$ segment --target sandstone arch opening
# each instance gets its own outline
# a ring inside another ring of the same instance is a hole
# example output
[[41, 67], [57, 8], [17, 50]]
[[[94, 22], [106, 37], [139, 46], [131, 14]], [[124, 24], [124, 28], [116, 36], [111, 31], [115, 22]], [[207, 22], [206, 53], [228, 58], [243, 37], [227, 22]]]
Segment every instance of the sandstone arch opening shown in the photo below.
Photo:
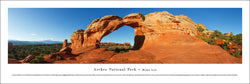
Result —
[[116, 30], [105, 36], [101, 39], [101, 43], [106, 42], [122, 43], [129, 42], [131, 45], [132, 47], [134, 43], [134, 36], [135, 38], [134, 33], [134, 29], [132, 27], [124, 25], [125, 26], [123, 26]]
[[121, 53], [126, 52], [132, 49], [133, 49], [135, 35], [134, 37], [134, 28], [125, 25], [107, 35], [102, 38], [99, 45], [100, 48], [106, 48], [107, 50], [116, 51], [117, 53]]

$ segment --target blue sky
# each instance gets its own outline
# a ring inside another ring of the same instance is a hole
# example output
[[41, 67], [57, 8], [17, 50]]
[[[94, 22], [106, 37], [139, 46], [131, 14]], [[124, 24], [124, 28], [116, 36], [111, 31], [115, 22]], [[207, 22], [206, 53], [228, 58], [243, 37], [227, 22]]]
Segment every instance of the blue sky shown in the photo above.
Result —
[[[8, 8], [8, 39], [11, 40], [35, 41], [44, 40], [49, 40], [62, 41], [65, 39], [69, 40], [71, 35], [75, 30], [80, 29], [86, 29], [89, 24], [95, 19], [100, 18], [106, 15], [117, 15], [123, 17], [131, 13], [136, 13], [140, 12], [144, 15], [154, 12], [159, 11], [167, 11], [175, 15], [179, 15], [183, 14], [189, 17], [196, 23], [200, 23], [206, 25], [209, 30], [218, 30], [224, 33], [228, 32], [232, 32], [235, 34], [242, 33], [242, 8]], [[134, 29], [128, 26], [124, 26], [119, 29], [104, 37], [101, 42], [119, 42], [117, 43], [129, 42], [133, 45], [134, 39]]]

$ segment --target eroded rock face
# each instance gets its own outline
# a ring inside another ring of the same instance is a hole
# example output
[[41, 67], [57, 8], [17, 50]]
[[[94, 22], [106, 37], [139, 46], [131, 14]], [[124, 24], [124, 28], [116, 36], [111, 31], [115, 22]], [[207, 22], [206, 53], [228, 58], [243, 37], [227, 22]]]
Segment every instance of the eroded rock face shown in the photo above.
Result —
[[144, 19], [145, 21], [145, 17], [140, 13], [133, 13], [131, 14], [130, 14], [126, 16], [123, 18], [123, 22], [124, 24], [132, 27], [133, 28], [134, 28], [135, 33], [134, 44], [133, 48], [136, 49], [140, 49], [144, 43], [145, 37], [144, 32], [143, 34], [142, 29], [144, 25], [143, 24]]
[[116, 30], [124, 25], [122, 22], [122, 18], [118, 16], [112, 15], [107, 15], [109, 16], [105, 16], [100, 19], [97, 19], [92, 22], [85, 31], [84, 34], [84, 40], [85, 40], [83, 44], [84, 47], [99, 47], [99, 44], [102, 38], [107, 35]]
[[67, 39], [65, 39], [63, 43], [62, 49], [63, 48], [67, 47]]
[[[172, 45], [172, 43], [176, 43], [189, 44], [184, 42], [190, 42], [188, 41], [186, 41], [185, 37], [181, 37], [184, 39], [178, 38], [173, 38], [176, 36], [179, 37], [188, 35], [191, 36], [196, 36], [197, 34], [197, 26], [195, 22], [191, 19], [188, 17], [184, 15], [175, 16], [165, 11], [161, 12], [156, 12], [145, 15], [145, 19], [143, 28], [143, 32], [145, 36], [145, 41], [142, 48], [145, 47], [149, 47], [154, 45], [155, 44], [168, 45]], [[190, 39], [190, 41], [194, 41], [193, 39]], [[170, 36], [174, 36], [174, 37], [170, 37]]]
[[165, 11], [161, 12], [156, 12], [147, 14], [145, 17], [143, 32], [144, 32], [148, 34], [153, 33], [163, 33], [167, 31], [176, 30], [177, 30], [190, 34], [192, 36], [197, 35], [197, 26], [193, 21], [193, 20], [188, 17], [184, 15], [175, 16]]
[[84, 36], [84, 30], [80, 29], [79, 29], [74, 32], [73, 33], [71, 36], [70, 40], [71, 42], [71, 46], [69, 46], [73, 49], [79, 48], [83, 46]]

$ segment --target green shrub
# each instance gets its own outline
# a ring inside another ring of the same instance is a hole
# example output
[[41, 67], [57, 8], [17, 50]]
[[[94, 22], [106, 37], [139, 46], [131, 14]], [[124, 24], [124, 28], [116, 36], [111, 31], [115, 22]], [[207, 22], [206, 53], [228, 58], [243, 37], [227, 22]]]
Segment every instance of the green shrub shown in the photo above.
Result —
[[224, 34], [221, 34], [223, 33], [217, 30], [215, 30], [211, 35], [211, 37], [215, 38], [224, 39], [225, 39], [225, 38]]
[[[205, 38], [205, 35], [199, 36], [200, 35], [195, 36], [201, 39], [209, 44], [213, 45], [217, 45], [217, 40], [215, 39], [220, 39], [225, 40], [224, 44], [223, 44], [219, 46], [225, 50], [229, 50], [228, 43], [229, 45], [229, 41], [230, 42], [234, 43], [238, 45], [242, 45], [242, 34], [238, 34], [234, 36], [235, 35], [232, 35], [228, 37], [224, 36], [225, 35], [220, 32], [221, 31], [216, 30], [209, 36], [213, 38]], [[234, 53], [232, 53], [233, 56], [238, 57], [241, 55], [242, 55], [242, 51], [238, 51]], [[201, 28], [201, 27], [199, 27], [198, 31], [201, 31], [199, 32], [203, 31]]]
[[15, 59], [15, 56], [12, 54], [8, 54], [8, 58], [12, 58]]
[[114, 51], [118, 53], [120, 53], [129, 52], [127, 51], [133, 49], [133, 47], [131, 46], [115, 45], [110, 45], [104, 46], [106, 45], [101, 45], [100, 48], [106, 48], [107, 50]]
[[137, 13], [142, 15], [142, 13], [140, 12]]
[[201, 39], [209, 44], [213, 45], [217, 45], [217, 41], [214, 39], [203, 37], [201, 37]]
[[35, 57], [35, 58], [30, 61], [30, 63], [41, 63], [45, 62], [43, 56], [45, 56], [45, 54], [40, 54], [40, 55]]
[[210, 40], [209, 44], [216, 45], [217, 45], [217, 40], [215, 39], [211, 39], [211, 42]]
[[205, 29], [200, 26], [199, 26], [198, 30], [199, 32], [203, 32]]
[[234, 36], [232, 40], [232, 42], [238, 44], [238, 45], [242, 45], [242, 34], [238, 34]]
[[121, 51], [118, 53], [124, 53], [126, 51]]
[[229, 50], [228, 43], [228, 42], [223, 43], [225, 44], [219, 45], [225, 50]]
[[234, 56], [238, 58], [239, 56], [240, 58], [241, 52], [242, 51], [238, 51], [234, 53], [231, 54]]

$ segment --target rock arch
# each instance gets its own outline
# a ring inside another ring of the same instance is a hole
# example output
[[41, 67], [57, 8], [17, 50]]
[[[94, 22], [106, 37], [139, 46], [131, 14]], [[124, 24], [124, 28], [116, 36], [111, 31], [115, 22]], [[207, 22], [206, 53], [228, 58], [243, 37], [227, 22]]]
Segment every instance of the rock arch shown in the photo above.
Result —
[[[175, 41], [175, 38], [166, 38], [166, 36], [173, 35], [185, 34], [193, 36], [197, 35], [197, 30], [198, 26], [197, 25], [193, 20], [188, 17], [184, 15], [181, 15], [175, 16], [170, 13], [166, 12], [168, 11], [164, 11], [162, 12], [158, 12], [150, 13], [144, 16], [140, 13], [133, 13], [128, 15], [123, 18], [120, 17], [115, 15], [108, 15], [98, 19], [93, 20], [91, 24], [86, 27], [88, 28], [84, 31], [85, 30], [76, 31], [72, 34], [71, 39], [72, 44], [71, 47], [72, 49], [81, 47], [85, 48], [89, 48], [91, 47], [95, 48], [99, 47], [100, 42], [103, 37], [107, 35], [125, 25], [132, 27], [135, 30], [134, 35], [135, 35], [134, 42], [134, 49], [138, 49], [150, 46], [152, 46], [152, 44], [156, 44], [163, 45], [160, 43], [163, 43], [167, 45], [171, 45], [171, 41]], [[180, 39], [180, 41], [186, 41], [181, 39]]]
[[99, 19], [94, 20], [87, 28], [84, 32], [84, 41], [82, 45], [82, 47], [99, 47], [100, 42], [103, 37], [120, 28], [125, 25], [129, 26], [133, 28], [134, 28], [135, 32], [134, 47], [134, 49], [138, 49], [141, 48], [145, 39], [145, 37], [142, 31], [142, 23], [144, 19], [144, 16], [142, 14], [138, 13], [133, 13], [128, 15], [123, 18], [120, 17], [115, 15], [111, 15], [105, 16]]

